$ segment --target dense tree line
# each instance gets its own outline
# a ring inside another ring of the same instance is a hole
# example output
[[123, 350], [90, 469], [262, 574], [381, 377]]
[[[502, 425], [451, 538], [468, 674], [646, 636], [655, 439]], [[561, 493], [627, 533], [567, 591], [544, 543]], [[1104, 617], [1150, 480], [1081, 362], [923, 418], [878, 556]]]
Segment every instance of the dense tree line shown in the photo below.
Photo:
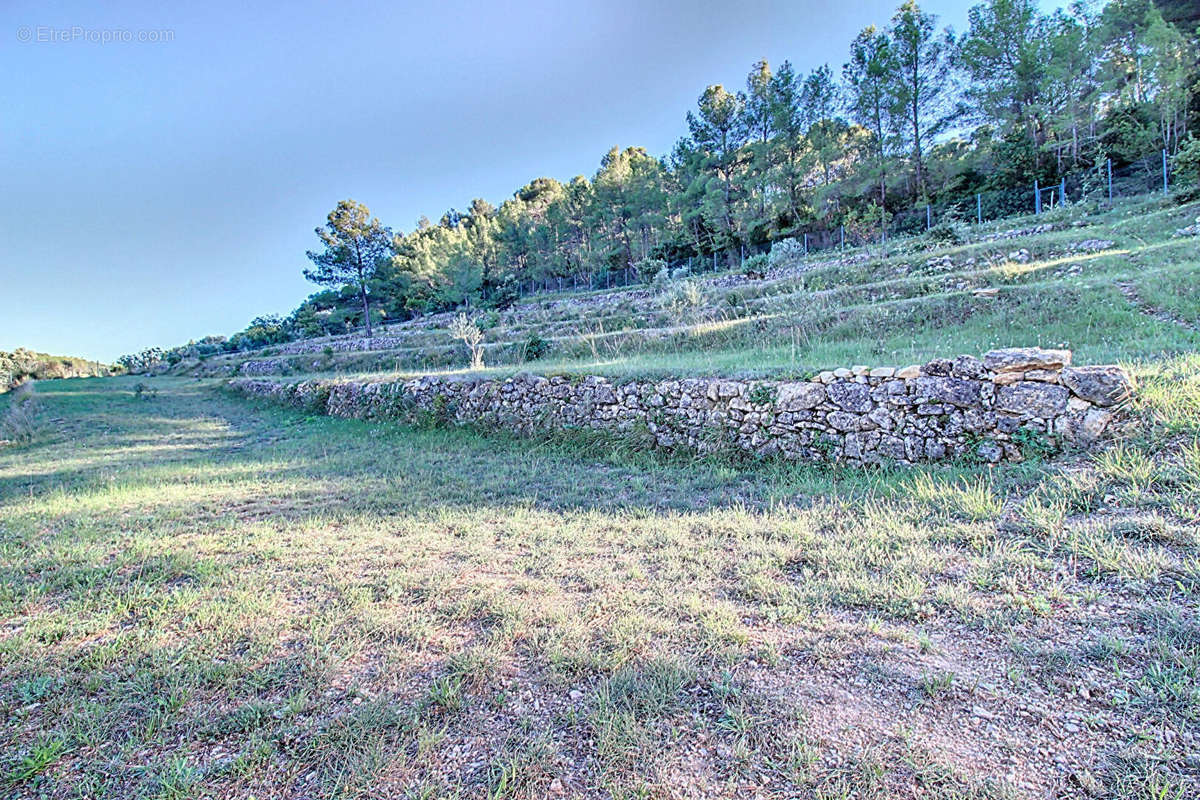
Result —
[[913, 0], [905, 0], [885, 26], [865, 28], [850, 44], [845, 62], [802, 73], [786, 60], [775, 69], [764, 60], [753, 65], [742, 88], [709, 85], [686, 117], [686, 133], [665, 158], [639, 147], [611, 148], [592, 177], [534, 179], [497, 207], [477, 198], [464, 210], [450, 209], [435, 223], [423, 217], [411, 232], [392, 232], [352, 200], [341, 203], [318, 233], [326, 250], [308, 254], [316, 267], [305, 274], [330, 288], [311, 296], [287, 318], [260, 318], [236, 337], [190, 344], [184, 356], [264, 344], [289, 338], [339, 332], [371, 320], [394, 319], [470, 304], [501, 306], [514, 300], [520, 282], [567, 276], [603, 281], [604, 273], [699, 256], [732, 264], [746, 248], [758, 252], [778, 240], [840, 227], [866, 235], [894, 212], [986, 192], [1000, 198], [994, 213], [1024, 211], [1033, 179], [1052, 185], [1064, 176], [1097, 171], [1111, 158], [1118, 168], [1163, 150], [1195, 160], [1198, 145], [1190, 133], [1200, 121], [1199, 16], [1194, 2], [1111, 0], [1097, 8], [1081, 3], [1045, 15], [1034, 0], [988, 0], [970, 9], [967, 29], [957, 36]]

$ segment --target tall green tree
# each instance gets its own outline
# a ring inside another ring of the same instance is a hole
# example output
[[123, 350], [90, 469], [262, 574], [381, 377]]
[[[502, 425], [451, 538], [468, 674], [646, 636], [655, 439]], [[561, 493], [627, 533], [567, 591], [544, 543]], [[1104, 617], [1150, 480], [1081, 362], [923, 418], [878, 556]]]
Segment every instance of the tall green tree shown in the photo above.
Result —
[[873, 26], [869, 26], [860, 32], [851, 45], [849, 59], [843, 67], [843, 78], [848, 94], [848, 107], [853, 118], [868, 131], [871, 137], [872, 172], [879, 189], [880, 207], [886, 207], [888, 165], [888, 146], [892, 128], [889, 88], [896, 66], [891, 52], [888, 37]]
[[1057, 9], [1047, 22], [1047, 54], [1045, 96], [1051, 135], [1060, 143], [1056, 149], [1061, 154], [1066, 153], [1073, 164], [1079, 164], [1083, 158], [1085, 144], [1095, 139], [1098, 120], [1097, 105], [1099, 94], [1098, 71], [1092, 18], [1082, 6], [1076, 5], [1068, 10]]
[[380, 266], [391, 259], [393, 233], [371, 214], [366, 206], [353, 200], [342, 200], [328, 216], [326, 225], [314, 230], [324, 247], [323, 251], [307, 251], [306, 255], [313, 262], [315, 269], [304, 269], [305, 279], [318, 284], [335, 288], [352, 283], [357, 289], [361, 301], [368, 339], [372, 336], [368, 283]]
[[770, 181], [775, 152], [771, 141], [775, 133], [772, 91], [772, 74], [768, 62], [764, 59], [755, 63], [747, 76], [746, 84], [745, 125], [750, 139], [748, 147], [750, 155], [745, 177], [747, 190], [752, 196], [748, 218], [745, 224], [749, 229], [763, 231], [768, 227], [767, 201], [771, 191]]
[[832, 178], [832, 166], [840, 151], [840, 134], [844, 127], [836, 117], [841, 104], [841, 92], [827, 64], [814, 69], [806, 78], [803, 85], [801, 102], [804, 116], [808, 125], [807, 136], [820, 171], [823, 185], [828, 186]]
[[1050, 33], [1047, 20], [1039, 13], [1036, 0], [989, 0], [968, 10], [969, 30], [959, 43], [956, 59], [968, 78], [965, 93], [974, 117], [981, 121], [994, 121], [1003, 127], [1018, 132], [1028, 145], [1035, 172], [1039, 167], [1046, 139], [1046, 102], [1047, 74], [1050, 57]]
[[779, 190], [778, 194], [784, 199], [785, 208], [780, 216], [785, 218], [785, 228], [794, 226], [799, 220], [804, 206], [803, 185], [805, 176], [804, 155], [807, 147], [805, 118], [802, 106], [803, 83], [789, 61], [784, 61], [777, 72], [772, 76], [770, 88], [772, 126], [775, 135], [772, 141], [772, 160], [774, 165], [775, 183]]
[[916, 196], [927, 197], [925, 155], [932, 141], [947, 129], [954, 115], [949, 54], [952, 40], [948, 32], [938, 33], [936, 29], [936, 16], [922, 11], [914, 0], [905, 0], [892, 19], [888, 34], [897, 67], [891, 89], [893, 116], [904, 123], [897, 125], [897, 133], [910, 149]]
[[706, 183], [702, 200], [705, 216], [717, 235], [713, 246], [732, 250], [740, 236], [735, 221], [735, 206], [740, 199], [737, 190], [736, 175], [742, 161], [741, 150], [747, 139], [744, 114], [745, 98], [741, 93], [730, 93], [722, 85], [710, 85], [699, 98], [697, 112], [688, 112], [687, 121], [692, 141], [697, 149], [705, 155], [705, 164], [711, 177]]
[[[1187, 128], [1187, 110], [1195, 89], [1190, 83], [1196, 67], [1196, 52], [1183, 34], [1163, 17], [1158, 7], [1149, 0], [1110, 0], [1102, 10], [1098, 23], [1098, 34], [1103, 55], [1102, 73], [1107, 94], [1122, 113], [1121, 117], [1131, 129], [1137, 127], [1138, 121], [1150, 121], [1153, 136], [1162, 147], [1174, 152]], [[1145, 137], [1135, 131], [1129, 130], [1135, 140]]]
[[662, 165], [641, 147], [619, 148], [614, 146], [604, 157], [592, 183], [594, 193], [593, 202], [595, 228], [608, 243], [610, 253], [621, 253], [620, 263], [610, 262], [615, 266], [629, 266], [646, 257], [665, 225], [666, 205]]

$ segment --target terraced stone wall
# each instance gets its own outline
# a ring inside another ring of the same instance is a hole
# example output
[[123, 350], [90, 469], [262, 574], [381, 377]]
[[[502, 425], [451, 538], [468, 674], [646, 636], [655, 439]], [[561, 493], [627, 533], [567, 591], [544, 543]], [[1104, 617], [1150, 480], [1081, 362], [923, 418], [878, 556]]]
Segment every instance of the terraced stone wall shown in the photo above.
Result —
[[1128, 375], [1117, 366], [1071, 366], [1071, 351], [1016, 348], [898, 368], [862, 366], [823, 372], [806, 381], [736, 380], [713, 378], [614, 381], [601, 377], [545, 377], [524, 373], [503, 380], [433, 376], [404, 381], [307, 381], [298, 383], [256, 378], [235, 378], [228, 383], [234, 391], [340, 417], [470, 425], [523, 433], [567, 429], [589, 429], [642, 438], [647, 445], [709, 452], [732, 448], [795, 459], [832, 460], [864, 463], [933, 461], [964, 455], [990, 462], [1023, 459], [1031, 450], [1060, 445], [1089, 446], [1107, 435], [1134, 387]]

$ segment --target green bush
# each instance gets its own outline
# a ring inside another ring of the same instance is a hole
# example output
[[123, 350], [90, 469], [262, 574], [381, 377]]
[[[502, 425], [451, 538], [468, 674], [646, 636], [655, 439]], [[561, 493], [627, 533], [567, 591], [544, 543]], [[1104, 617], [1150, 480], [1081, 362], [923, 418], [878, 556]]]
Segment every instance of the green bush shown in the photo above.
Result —
[[667, 262], [661, 259], [647, 258], [638, 262], [634, 267], [640, 281], [648, 283], [652, 282], [659, 274], [668, 269]]
[[1189, 135], [1188, 139], [1181, 144], [1179, 149], [1172, 159], [1172, 170], [1178, 182], [1188, 186], [1200, 185], [1200, 140], [1193, 135]]
[[962, 243], [962, 239], [957, 229], [952, 225], [947, 223], [943, 223], [931, 228], [926, 235], [929, 240], [938, 244], [951, 245], [957, 245]]
[[526, 360], [536, 360], [541, 358], [549, 352], [551, 344], [534, 331], [527, 339], [524, 346], [524, 356]]
[[748, 274], [754, 273], [759, 274], [765, 273], [768, 267], [768, 255], [761, 253], [747, 258], [743, 263], [743, 273]]

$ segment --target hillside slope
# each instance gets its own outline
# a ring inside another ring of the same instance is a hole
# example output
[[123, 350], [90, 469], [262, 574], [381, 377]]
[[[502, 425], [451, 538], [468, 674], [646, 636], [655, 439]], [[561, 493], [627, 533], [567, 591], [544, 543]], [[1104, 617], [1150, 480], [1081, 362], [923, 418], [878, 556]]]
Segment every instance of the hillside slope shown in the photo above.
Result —
[[37, 352], [23, 348], [18, 348], [13, 352], [0, 351], [0, 393], [27, 379], [44, 379], [105, 376], [113, 373], [109, 365], [77, 357], [59, 356]]
[[[848, 363], [899, 365], [962, 352], [977, 353], [1018, 343], [1074, 349], [1079, 363], [1098, 363], [1189, 351], [1200, 347], [1200, 300], [1192, 288], [1200, 278], [1199, 237], [1179, 232], [1195, 224], [1200, 204], [1176, 205], [1167, 198], [1145, 198], [1106, 209], [1083, 205], [980, 229], [963, 229], [963, 244], [938, 243], [925, 237], [847, 253], [837, 258], [815, 257], [781, 265], [760, 279], [736, 273], [680, 278], [657, 285], [607, 292], [549, 295], [502, 312], [474, 312], [475, 321], [483, 328], [487, 371], [502, 373], [527, 368], [562, 373], [800, 375]], [[369, 340], [359, 334], [298, 341], [254, 351], [183, 362], [172, 368], [175, 373], [207, 376], [397, 373], [412, 374], [464, 369], [467, 352], [448, 332], [452, 314], [442, 314], [391, 325]]]

